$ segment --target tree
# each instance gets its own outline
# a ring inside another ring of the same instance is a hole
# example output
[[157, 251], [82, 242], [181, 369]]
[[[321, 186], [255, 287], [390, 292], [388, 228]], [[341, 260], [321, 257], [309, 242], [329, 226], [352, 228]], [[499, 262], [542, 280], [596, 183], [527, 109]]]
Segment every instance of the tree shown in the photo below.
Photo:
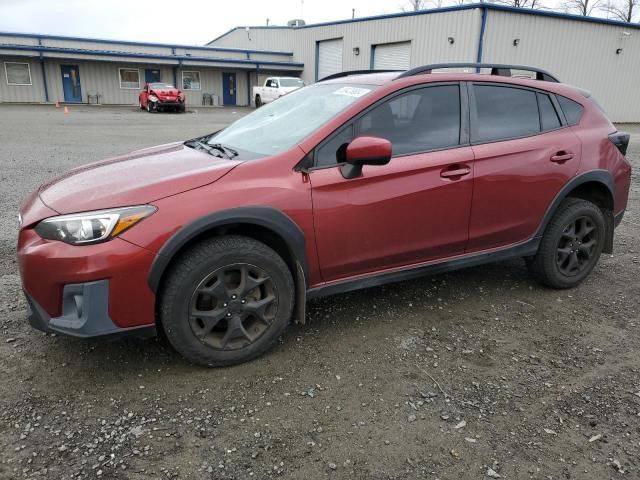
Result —
[[492, 3], [509, 6], [516, 8], [527, 8], [532, 9], [543, 8], [542, 1], [540, 0], [492, 0], [491, 4]]
[[575, 13], [579, 15], [586, 16], [590, 16], [593, 11], [601, 5], [602, 0], [566, 0], [564, 4], [565, 10], [570, 13]]
[[635, 16], [640, 8], [640, 0], [616, 0], [613, 2], [609, 2], [601, 7], [601, 10], [612, 16], [615, 19], [630, 23], [634, 21]]
[[406, 0], [409, 5], [408, 7], [402, 7], [403, 12], [404, 11], [417, 11], [425, 9], [427, 2], [426, 0]]

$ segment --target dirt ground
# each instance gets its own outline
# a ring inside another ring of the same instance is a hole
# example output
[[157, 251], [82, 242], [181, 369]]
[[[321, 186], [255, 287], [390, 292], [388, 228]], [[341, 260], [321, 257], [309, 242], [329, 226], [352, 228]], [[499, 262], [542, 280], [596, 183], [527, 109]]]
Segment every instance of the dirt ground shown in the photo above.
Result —
[[184, 115], [149, 115], [129, 109], [72, 107], [69, 116], [52, 107], [0, 106], [0, 478], [207, 479], [255, 478], [442, 479], [597, 479], [640, 478], [640, 209], [640, 180], [637, 170], [640, 157], [640, 126], [620, 126], [633, 134], [630, 152], [635, 168], [629, 209], [616, 235], [614, 255], [605, 255], [591, 277], [576, 290], [556, 291], [540, 287], [529, 278], [522, 261], [512, 261], [330, 297], [309, 303], [307, 325], [290, 327], [274, 351], [250, 363], [227, 369], [207, 369], [191, 366], [159, 340], [85, 341], [43, 334], [29, 328], [14, 255], [19, 202], [42, 181], [77, 165], [136, 148], [207, 133], [243, 114], [217, 108]]

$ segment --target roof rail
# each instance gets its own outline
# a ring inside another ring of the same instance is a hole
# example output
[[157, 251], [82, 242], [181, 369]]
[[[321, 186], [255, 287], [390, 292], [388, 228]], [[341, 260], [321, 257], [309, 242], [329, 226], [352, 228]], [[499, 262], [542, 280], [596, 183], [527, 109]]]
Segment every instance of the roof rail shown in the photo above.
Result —
[[403, 72], [403, 70], [389, 70], [385, 69], [379, 70], [370, 69], [368, 70], [358, 70], [346, 71], [333, 74], [325, 77], [318, 81], [320, 82], [333, 79], [340, 78], [353, 75], [363, 74], [380, 73], [399, 72]]
[[511, 71], [512, 69], [532, 72], [536, 74], [536, 80], [549, 81], [559, 83], [559, 81], [555, 76], [544, 70], [534, 67], [519, 65], [480, 63], [444, 63], [440, 64], [434, 64], [417, 67], [406, 71], [399, 75], [396, 79], [422, 74], [431, 74], [433, 70], [455, 68], [475, 68], [477, 73], [482, 68], [491, 68], [491, 75], [504, 76], [511, 77]]

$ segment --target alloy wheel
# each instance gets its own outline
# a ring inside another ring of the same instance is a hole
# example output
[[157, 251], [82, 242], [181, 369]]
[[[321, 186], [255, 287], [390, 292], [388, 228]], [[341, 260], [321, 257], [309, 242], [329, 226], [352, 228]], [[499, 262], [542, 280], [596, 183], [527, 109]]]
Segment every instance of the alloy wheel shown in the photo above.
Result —
[[237, 263], [222, 267], [209, 274], [201, 281], [193, 292], [189, 306], [189, 323], [194, 334], [209, 347], [220, 350], [235, 350], [244, 348], [253, 343], [269, 329], [277, 313], [278, 295], [274, 282], [264, 269], [246, 263]]
[[591, 263], [595, 260], [595, 255], [599, 239], [598, 234], [598, 230], [594, 222], [588, 216], [581, 216], [574, 219], [563, 229], [557, 250], [556, 263], [559, 270], [563, 275], [571, 277], [579, 274], [589, 267]]

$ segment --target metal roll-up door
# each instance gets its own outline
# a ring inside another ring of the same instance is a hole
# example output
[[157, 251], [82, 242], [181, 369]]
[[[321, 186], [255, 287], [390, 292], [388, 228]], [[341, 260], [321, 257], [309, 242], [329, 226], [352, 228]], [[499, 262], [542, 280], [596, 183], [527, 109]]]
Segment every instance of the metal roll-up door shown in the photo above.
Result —
[[374, 55], [373, 68], [379, 70], [405, 70], [409, 69], [410, 63], [411, 42], [402, 42], [400, 43], [395, 43], [375, 45], [374, 48]]
[[335, 39], [333, 40], [327, 40], [318, 42], [318, 56], [317, 79], [320, 80], [327, 76], [337, 73], [342, 71], [343, 51], [343, 39]]

